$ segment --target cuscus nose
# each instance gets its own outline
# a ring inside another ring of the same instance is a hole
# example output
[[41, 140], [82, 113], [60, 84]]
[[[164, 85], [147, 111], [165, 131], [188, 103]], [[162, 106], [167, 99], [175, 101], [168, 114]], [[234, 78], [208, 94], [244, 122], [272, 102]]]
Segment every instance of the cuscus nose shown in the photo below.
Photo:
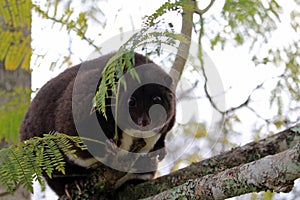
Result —
[[150, 125], [151, 121], [150, 117], [146, 114], [143, 114], [142, 116], [138, 118], [137, 123], [139, 126], [144, 127]]

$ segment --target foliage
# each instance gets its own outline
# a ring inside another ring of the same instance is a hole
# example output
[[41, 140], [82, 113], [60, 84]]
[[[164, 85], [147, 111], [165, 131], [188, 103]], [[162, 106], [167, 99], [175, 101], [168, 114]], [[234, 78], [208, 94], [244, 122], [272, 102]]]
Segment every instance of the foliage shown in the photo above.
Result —
[[30, 65], [31, 51], [31, 45], [30, 47], [31, 39], [31, 4], [30, 0], [19, 1], [13, 0], [9, 0], [5, 1], [0, 1], [0, 61], [3, 62], [6, 70], [14, 70], [20, 66], [24, 69], [29, 70]]
[[[4, 139], [8, 142], [17, 142], [19, 137], [19, 128], [21, 124], [23, 118], [28, 108], [30, 102], [29, 102], [31, 90], [27, 89], [18, 88], [14, 88], [14, 91], [10, 92], [0, 91], [0, 96], [2, 97], [2, 101], [6, 102], [5, 104], [0, 107], [0, 136], [5, 138]], [[5, 96], [6, 100], [4, 101], [3, 97], [4, 98]]]
[[[96, 43], [96, 38], [93, 38], [94, 35], [100, 36], [102, 31], [106, 25], [106, 20], [102, 11], [100, 7], [96, 5], [100, 2], [96, 0], [88, 1], [82, 1], [82, 2], [67, 0], [62, 1], [58, 0], [48, 0], [44, 1], [38, 1], [33, 3], [33, 8], [32, 10], [40, 16], [42, 22], [45, 21], [47, 25], [48, 21], [55, 28], [60, 28], [62, 36], [65, 33], [69, 39], [68, 48], [67, 46], [68, 51], [62, 55], [58, 54], [56, 60], [51, 63], [51, 70], [58, 66], [59, 67], [66, 65], [71, 66], [73, 61], [74, 55], [72, 48], [72, 42], [78, 38], [81, 39], [78, 41], [83, 41], [82, 45], [86, 44], [90, 46], [97, 52], [99, 52], [101, 48]], [[39, 59], [44, 60], [48, 57], [46, 53], [37, 54], [37, 58], [35, 62], [40, 66]]]
[[268, 41], [272, 32], [272, 31], [276, 30], [279, 19], [280, 7], [276, 0], [261, 1], [249, 0], [231, 0], [229, 1], [225, 1], [222, 12], [222, 16], [224, 19], [224, 21], [218, 19], [218, 24], [223, 28], [217, 31], [211, 30], [214, 37], [211, 38], [211, 47], [214, 48], [216, 44], [220, 44], [224, 47], [225, 43], [235, 41], [237, 45], [240, 45], [251, 42], [252, 45]]
[[[257, 116], [253, 131], [260, 133], [264, 128], [264, 132], [273, 132], [281, 128], [287, 127], [295, 123], [300, 119], [296, 116], [299, 111], [299, 106], [296, 106], [299, 99], [300, 80], [299, 65], [300, 65], [299, 58], [299, 17], [299, 1], [295, 1], [289, 2], [293, 7], [286, 6], [284, 2], [273, 0], [256, 1], [252, 0], [227, 0], [225, 3], [219, 16], [202, 16], [199, 21], [199, 32], [203, 34], [199, 40], [202, 45], [202, 40], [207, 39], [212, 50], [218, 49], [220, 50], [230, 46], [238, 47], [242, 46], [249, 49], [249, 59], [251, 59], [256, 67], [271, 67], [276, 66], [279, 70], [278, 76], [274, 76], [273, 80], [269, 79], [262, 82], [251, 92], [246, 100], [236, 107], [229, 108], [224, 111], [219, 110], [208, 93], [207, 95], [210, 102], [220, 113], [224, 115], [224, 132], [228, 131], [232, 133], [237, 125], [243, 121], [238, 120], [240, 117], [238, 110], [243, 110], [253, 115]], [[252, 97], [258, 92], [262, 92], [271, 94], [266, 103], [270, 112], [277, 111], [269, 118], [263, 117], [258, 107], [257, 109]], [[287, 32], [278, 39], [284, 38], [284, 41], [275, 41], [277, 34], [279, 34], [278, 30], [282, 30], [283, 24]]]
[[71, 17], [75, 10], [69, 7], [65, 9], [63, 14], [59, 17], [57, 14], [58, 0], [55, 4], [55, 10], [53, 16], [50, 15], [49, 11], [45, 11], [41, 9], [41, 7], [35, 4], [33, 5], [33, 9], [43, 17], [43, 18], [51, 20], [61, 25], [61, 28], [65, 28], [69, 34], [72, 30], [73, 31], [82, 39], [87, 40], [90, 45], [92, 45], [93, 41], [89, 38], [86, 37], [86, 32], [88, 27], [87, 20], [87, 14], [86, 12], [82, 12], [78, 15], [77, 19], [73, 20]]
[[44, 183], [42, 177], [44, 171], [50, 178], [54, 170], [56, 170], [64, 174], [64, 165], [65, 167], [64, 155], [71, 155], [76, 157], [75, 152], [74, 145], [83, 151], [85, 148], [79, 137], [70, 136], [58, 132], [51, 134], [44, 134], [43, 138], [35, 137], [24, 142], [20, 142], [7, 148], [0, 149], [0, 181], [1, 185], [6, 186], [8, 190], [11, 194], [19, 184], [23, 184], [25, 188], [33, 192], [33, 187], [32, 185], [33, 181], [38, 181], [44, 188]]
[[181, 13], [182, 11], [182, 5], [183, 5], [182, 1], [176, 1], [173, 3], [169, 1], [167, 1], [151, 15], [150, 16], [146, 16], [145, 23], [144, 21], [145, 26], [152, 27], [158, 24], [155, 22], [158, 18], [162, 16], [169, 11], [175, 11]]

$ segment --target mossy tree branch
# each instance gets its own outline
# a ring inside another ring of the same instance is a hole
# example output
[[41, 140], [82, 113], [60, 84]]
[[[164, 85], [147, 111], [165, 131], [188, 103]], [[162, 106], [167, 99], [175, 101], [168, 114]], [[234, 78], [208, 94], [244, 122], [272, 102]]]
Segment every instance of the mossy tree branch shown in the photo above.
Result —
[[[85, 184], [87, 188], [81, 188], [81, 194], [92, 195], [90, 198], [99, 198], [93, 191], [97, 191], [103, 199], [111, 197], [112, 192], [115, 199], [138, 199], [151, 197], [160, 199], [162, 197], [166, 198], [175, 197], [171, 195], [180, 195], [184, 194], [190, 197], [194, 195], [200, 194], [200, 189], [205, 190], [201, 194], [211, 194], [213, 187], [204, 188], [203, 185], [218, 185], [219, 181], [224, 182], [222, 188], [224, 194], [226, 188], [230, 190], [241, 184], [239, 181], [243, 180], [244, 184], [248, 185], [245, 190], [237, 189], [235, 195], [243, 194], [249, 192], [256, 192], [263, 191], [267, 189], [271, 189], [275, 191], [282, 191], [282, 188], [291, 188], [291, 181], [300, 177], [300, 171], [296, 169], [299, 163], [300, 124], [291, 128], [259, 141], [249, 143], [241, 147], [238, 147], [229, 151], [194, 164], [165, 176], [137, 185], [127, 185], [118, 191], [113, 191], [110, 184], [104, 184], [112, 177], [108, 177], [104, 174], [115, 174], [113, 173], [102, 173], [102, 171], [113, 170], [103, 166], [98, 169], [101, 173], [99, 171], [91, 176]], [[249, 168], [259, 168], [265, 164], [271, 162], [277, 167], [277, 162], [285, 162], [279, 169], [270, 168], [266, 169], [270, 174], [266, 177], [262, 176], [256, 181], [263, 181], [267, 178], [271, 178], [277, 174], [280, 169], [283, 174], [292, 174], [292, 175], [278, 182], [270, 182], [269, 185], [259, 186], [253, 186], [247, 182], [251, 174], [261, 173], [263, 171], [248, 171]], [[249, 177], [245, 176], [239, 180], [233, 179], [239, 175], [245, 175], [246, 169]], [[228, 174], [235, 172], [235, 177], [230, 177]], [[69, 199], [65, 195], [59, 199]], [[237, 184], [225, 185], [232, 182]], [[290, 171], [282, 171], [287, 169], [288, 167]], [[192, 192], [187, 189], [193, 188]], [[275, 155], [273, 156], [265, 157], [269, 155]], [[78, 187], [74, 184], [74, 188]], [[91, 184], [90, 180], [94, 181]], [[160, 195], [155, 197], [158, 193]]]
[[252, 142], [240, 147], [235, 148], [227, 152], [222, 153], [213, 157], [193, 164], [187, 167], [167, 175], [154, 180], [143, 183], [135, 187], [129, 189], [125, 192], [132, 196], [136, 198], [143, 198], [146, 196], [141, 196], [144, 194], [145, 188], [152, 188], [150, 193], [147, 192], [150, 196], [185, 183], [187, 180], [205, 176], [205, 175], [212, 174], [240, 165], [244, 163], [248, 163], [259, 159], [269, 155], [274, 155], [281, 152], [291, 148], [296, 145], [300, 143], [300, 130], [297, 129], [300, 125], [298, 125], [291, 128], [256, 142]]
[[212, 199], [223, 199], [233, 197], [252, 192], [256, 192], [270, 190], [274, 192], [289, 192], [293, 187], [293, 181], [300, 177], [300, 142], [294, 147], [275, 155], [265, 157], [256, 161], [235, 167], [216, 174], [212, 174], [199, 178], [187, 180], [184, 184], [166, 191], [148, 199], [157, 200], [170, 199], [180, 199], [180, 197], [191, 199], [195, 198], [208, 200]]

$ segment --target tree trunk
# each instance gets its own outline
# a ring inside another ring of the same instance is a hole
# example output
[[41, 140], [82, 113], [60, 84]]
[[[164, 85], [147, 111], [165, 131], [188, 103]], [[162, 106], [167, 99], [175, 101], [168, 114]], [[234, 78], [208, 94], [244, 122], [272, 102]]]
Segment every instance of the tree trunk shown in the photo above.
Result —
[[[30, 0], [21, 1], [15, 0], [7, 0], [1, 4], [3, 13], [0, 13], [0, 39], [1, 43], [0, 56], [0, 149], [19, 141], [19, 127], [30, 102], [31, 80], [31, 74], [29, 68], [29, 64], [31, 53], [31, 2]], [[0, 199], [21, 200], [26, 199], [30, 199], [30, 193], [20, 185], [13, 195], [6, 192], [6, 188], [0, 186]]]

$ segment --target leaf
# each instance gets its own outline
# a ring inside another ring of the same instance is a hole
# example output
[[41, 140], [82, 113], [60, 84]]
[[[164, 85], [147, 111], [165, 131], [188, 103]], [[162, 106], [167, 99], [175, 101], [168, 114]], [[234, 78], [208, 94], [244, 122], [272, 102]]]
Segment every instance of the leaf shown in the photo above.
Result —
[[8, 191], [12, 193], [17, 186], [21, 183], [27, 189], [33, 193], [32, 181], [36, 180], [45, 187], [42, 175], [43, 170], [51, 178], [54, 170], [65, 173], [65, 166], [64, 155], [75, 155], [74, 145], [81, 148], [82, 150], [86, 148], [79, 137], [66, 135], [59, 133], [54, 133], [52, 134], [44, 134], [44, 137], [35, 137], [24, 142], [20, 142], [15, 145], [0, 150], [0, 181], [1, 185], [6, 186]]
[[0, 20], [1, 24], [0, 29], [0, 61], [4, 62], [4, 66], [6, 70], [14, 70], [21, 66], [24, 70], [29, 70], [30, 65], [28, 56], [29, 58], [31, 55], [31, 39], [30, 35], [31, 23], [31, 0], [25, 0], [23, 1], [1, 1], [0, 5], [1, 9], [1, 15], [2, 19]]
[[194, 136], [194, 138], [198, 139], [198, 138], [202, 137], [206, 137], [207, 136], [207, 132], [206, 127], [204, 124], [197, 124], [197, 127], [196, 132]]

